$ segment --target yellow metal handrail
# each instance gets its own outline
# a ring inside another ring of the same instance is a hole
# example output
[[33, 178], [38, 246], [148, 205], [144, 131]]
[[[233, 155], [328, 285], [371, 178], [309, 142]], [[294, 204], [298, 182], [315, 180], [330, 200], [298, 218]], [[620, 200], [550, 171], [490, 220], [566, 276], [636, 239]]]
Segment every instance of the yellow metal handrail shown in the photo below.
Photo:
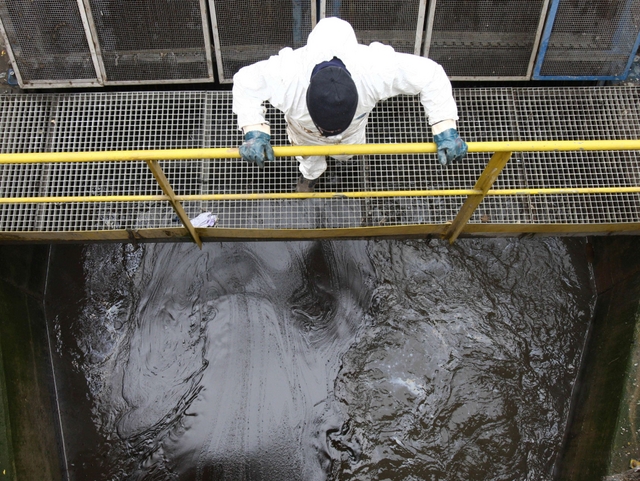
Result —
[[[640, 150], [640, 140], [586, 140], [582, 141], [516, 141], [494, 142], [468, 142], [468, 152], [490, 152], [494, 153], [473, 189], [348, 192], [226, 194], [176, 195], [157, 161], [162, 160], [166, 161], [196, 159], [231, 159], [240, 157], [238, 148], [169, 149], [115, 151], [10, 153], [0, 154], [0, 164], [26, 164], [84, 162], [145, 161], [165, 195], [130, 195], [0, 198], [0, 204], [91, 202], [169, 201], [196, 243], [201, 247], [201, 241], [197, 231], [192, 225], [180, 203], [184, 201], [205, 200], [246, 200], [314, 198], [412, 197], [429, 196], [468, 196], [455, 219], [447, 228], [443, 236], [451, 242], [455, 241], [477, 207], [487, 195], [593, 194], [602, 193], [640, 193], [640, 187], [506, 189], [491, 190], [492, 186], [514, 151], [542, 152], [563, 151], [603, 151]], [[436, 152], [436, 145], [432, 143], [396, 143], [392, 144], [347, 144], [312, 146], [275, 146], [274, 151], [276, 157], [310, 156], [420, 154]]]
[[[171, 149], [112, 151], [10, 153], [0, 154], [0, 164], [41, 163], [75, 162], [124, 161], [172, 160], [230, 158], [240, 158], [239, 148], [196, 148], [194, 149]], [[516, 141], [494, 142], [468, 142], [468, 152], [560, 151], [640, 150], [640, 140], [600, 140], [586, 141]], [[392, 143], [390, 144], [347, 144], [312, 146], [275, 146], [274, 151], [276, 157], [311, 156], [326, 155], [380, 155], [436, 153], [435, 143]]]

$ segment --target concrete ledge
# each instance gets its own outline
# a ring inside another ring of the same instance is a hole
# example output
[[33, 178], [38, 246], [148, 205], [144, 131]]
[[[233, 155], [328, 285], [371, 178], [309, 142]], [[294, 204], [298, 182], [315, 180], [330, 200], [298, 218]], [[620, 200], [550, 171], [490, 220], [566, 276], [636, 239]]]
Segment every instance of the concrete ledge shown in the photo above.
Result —
[[636, 384], [640, 373], [640, 327], [637, 322], [640, 314], [640, 237], [623, 237], [607, 238], [598, 237], [590, 239], [596, 285], [598, 295], [591, 330], [573, 400], [573, 414], [568, 430], [563, 454], [556, 479], [569, 480], [601, 479], [605, 476], [628, 472], [630, 459], [640, 457], [640, 410], [637, 405], [640, 398], [640, 387]]

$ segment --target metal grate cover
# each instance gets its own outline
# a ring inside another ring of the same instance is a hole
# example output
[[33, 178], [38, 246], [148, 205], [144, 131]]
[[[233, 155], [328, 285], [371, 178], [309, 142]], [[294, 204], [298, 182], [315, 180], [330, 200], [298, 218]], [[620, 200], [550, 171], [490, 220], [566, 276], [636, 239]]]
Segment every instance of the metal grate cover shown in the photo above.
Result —
[[398, 52], [420, 55], [424, 20], [425, 16], [426, 0], [398, 0], [394, 1], [382, 0], [373, 0], [365, 2], [350, 0], [321, 0], [321, 17], [338, 17], [347, 21], [353, 26], [359, 43], [367, 45], [375, 41], [390, 45]]
[[26, 87], [74, 86], [98, 85], [98, 77], [83, 24], [82, 13], [76, 0], [14, 0], [0, 2], [0, 25], [4, 30], [8, 41], [7, 46], [12, 57], [12, 62], [22, 85]]
[[276, 0], [266, 3], [247, 0], [219, 1], [209, 0], [219, 80], [222, 84], [232, 82], [233, 75], [241, 68], [276, 54], [284, 47], [298, 48], [305, 45], [308, 36], [316, 21], [315, 0]]
[[[2, 152], [78, 151], [215, 147], [238, 146], [242, 140], [231, 111], [231, 92], [189, 91], [185, 92], [135, 92], [63, 94], [0, 94], [0, 148]], [[582, 87], [576, 88], [486, 88], [453, 90], [460, 110], [459, 130], [466, 141], [640, 139], [640, 87]], [[219, 228], [299, 229], [436, 224], [450, 222], [461, 208], [464, 196], [421, 197], [192, 201], [182, 203], [191, 219], [206, 210], [219, 215]], [[336, 192], [472, 188], [490, 158], [490, 153], [472, 153], [463, 161], [443, 169], [432, 154], [416, 155], [357, 156], [345, 163], [329, 159], [329, 167], [318, 184], [317, 191]], [[135, 161], [112, 163], [78, 163], [0, 166], [0, 197], [131, 194], [152, 195], [161, 193], [145, 163]], [[637, 152], [542, 152], [538, 153], [515, 153], [493, 187], [499, 188], [640, 186], [640, 159]], [[167, 201], [165, 202], [0, 204], [0, 231], [73, 231], [180, 227], [179, 222]], [[471, 223], [497, 224], [506, 223], [535, 224], [640, 223], [640, 198], [639, 194], [573, 195], [518, 195], [487, 197], [472, 216]], [[298, 173], [295, 159], [281, 158], [261, 169], [237, 159], [162, 161], [161, 165], [177, 194], [201, 194], [292, 192]], [[381, 102], [372, 114], [366, 141], [373, 143], [432, 141], [422, 107], [417, 98], [400, 96]], [[274, 145], [287, 145], [283, 116], [272, 108], [268, 110]]]
[[534, 78], [539, 79], [565, 78], [576, 79], [621, 79], [625, 77], [638, 46], [640, 30], [640, 0], [600, 0], [580, 1], [554, 0], [545, 31], [545, 38], [536, 67]]
[[213, 71], [206, 12], [205, 0], [156, 0], [152, 2], [124, 0], [83, 0], [91, 14], [92, 26], [99, 43], [102, 63], [106, 75], [105, 84], [142, 83], [175, 83], [189, 81], [213, 81]]
[[433, 0], [430, 4], [425, 45], [423, 55], [432, 59], [442, 65], [450, 78], [455, 80], [478, 79], [498, 80], [503, 79], [521, 80], [530, 78], [547, 7], [549, 0]]

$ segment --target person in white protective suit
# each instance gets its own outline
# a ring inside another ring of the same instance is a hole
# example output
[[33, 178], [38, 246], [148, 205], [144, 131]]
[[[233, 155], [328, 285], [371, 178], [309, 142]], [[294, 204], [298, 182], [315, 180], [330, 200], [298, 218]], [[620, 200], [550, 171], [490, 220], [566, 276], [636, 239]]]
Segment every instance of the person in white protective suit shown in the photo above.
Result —
[[[401, 94], [419, 95], [437, 144], [439, 161], [443, 166], [464, 158], [468, 148], [457, 132], [458, 114], [450, 83], [442, 67], [432, 60], [414, 55], [395, 52], [392, 47], [375, 42], [368, 46], [358, 44], [354, 31], [350, 24], [338, 18], [333, 17], [320, 20], [309, 36], [306, 46], [294, 50], [287, 47], [268, 59], [240, 69], [233, 77], [233, 110], [244, 135], [244, 143], [239, 147], [242, 158], [263, 168], [265, 162], [274, 160], [269, 126], [265, 119], [264, 100], [284, 113], [289, 140], [293, 145], [354, 144], [365, 143], [365, 131], [369, 115], [379, 101]], [[296, 191], [301, 192], [313, 192], [317, 180], [328, 167], [324, 156], [298, 157], [300, 174]], [[346, 160], [350, 156], [336, 156], [336, 160]]]

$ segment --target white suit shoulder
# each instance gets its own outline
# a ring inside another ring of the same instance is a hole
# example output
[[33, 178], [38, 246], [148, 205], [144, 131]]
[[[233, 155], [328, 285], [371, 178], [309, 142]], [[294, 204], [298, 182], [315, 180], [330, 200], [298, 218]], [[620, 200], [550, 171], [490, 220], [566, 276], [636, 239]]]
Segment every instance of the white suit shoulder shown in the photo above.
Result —
[[354, 30], [349, 23], [334, 17], [320, 20], [309, 36], [307, 45], [294, 50], [288, 47], [268, 59], [243, 68], [234, 76], [233, 97], [233, 111], [237, 114], [240, 127], [264, 122], [263, 102], [267, 101], [287, 115], [288, 119], [298, 119], [305, 122], [309, 121], [305, 97], [313, 67], [336, 56], [344, 62], [355, 82], [360, 96], [358, 113], [369, 112], [377, 102], [400, 94], [419, 95], [431, 123], [446, 119], [457, 119], [457, 111], [448, 79], [441, 66], [427, 58], [396, 52], [391, 46], [376, 42], [366, 45], [358, 44]]
[[286, 110], [287, 97], [290, 93], [290, 85], [296, 83], [301, 74], [300, 66], [304, 61], [304, 52], [300, 49], [293, 50], [289, 47], [285, 47], [277, 54], [272, 56], [268, 59], [241, 68], [233, 77], [233, 111], [237, 114], [239, 127], [263, 123], [265, 123], [263, 102], [268, 101], [275, 107], [282, 110]]

